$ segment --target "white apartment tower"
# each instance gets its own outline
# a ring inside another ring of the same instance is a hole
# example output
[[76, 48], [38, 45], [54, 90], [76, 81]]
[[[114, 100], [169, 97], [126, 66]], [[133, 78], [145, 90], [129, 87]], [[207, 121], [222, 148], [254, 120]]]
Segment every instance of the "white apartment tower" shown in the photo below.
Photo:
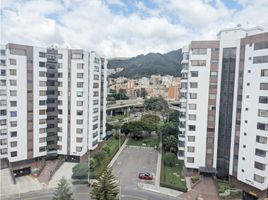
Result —
[[52, 158], [62, 154], [67, 159], [75, 160], [79, 161], [81, 157], [91, 150], [97, 147], [98, 143], [104, 139], [106, 135], [106, 89], [107, 85], [106, 80], [106, 69], [107, 61], [93, 52], [75, 49], [43, 48], [14, 44], [1, 45], [1, 68], [0, 103], [1, 109], [0, 121], [1, 125], [0, 132], [0, 153], [2, 166], [9, 163], [16, 165], [24, 164], [42, 158]]
[[179, 130], [178, 158], [184, 161], [185, 167], [190, 171], [195, 171], [206, 174], [215, 174], [219, 177], [228, 177], [230, 182], [243, 189], [244, 198], [252, 199], [263, 198], [267, 196], [268, 186], [268, 32], [263, 32], [263, 29], [259, 27], [246, 29], [239, 26], [235, 28], [222, 30], [218, 34], [218, 40], [212, 41], [194, 41], [188, 46], [183, 48], [181, 91], [180, 125]]

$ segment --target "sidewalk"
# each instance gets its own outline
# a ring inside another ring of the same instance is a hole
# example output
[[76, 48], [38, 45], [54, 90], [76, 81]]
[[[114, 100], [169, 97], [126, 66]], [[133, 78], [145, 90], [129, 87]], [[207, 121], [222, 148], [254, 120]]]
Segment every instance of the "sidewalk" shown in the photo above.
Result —
[[127, 143], [129, 138], [127, 137], [124, 142], [123, 144], [118, 151], [111, 161], [108, 166], [111, 167], [112, 167], [115, 162], [119, 156], [120, 154], [126, 146]]
[[143, 189], [159, 193], [164, 194], [169, 196], [178, 197], [182, 194], [184, 193], [176, 190], [174, 190], [170, 189], [154, 185], [152, 185], [144, 183], [137, 183], [138, 187]]

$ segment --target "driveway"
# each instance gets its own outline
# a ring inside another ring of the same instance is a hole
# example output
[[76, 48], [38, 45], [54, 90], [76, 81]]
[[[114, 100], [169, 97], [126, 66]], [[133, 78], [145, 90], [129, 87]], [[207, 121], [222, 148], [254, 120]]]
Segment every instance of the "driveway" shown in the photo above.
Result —
[[[120, 179], [121, 185], [121, 189], [130, 189], [137, 188], [137, 184], [140, 180], [138, 178], [138, 174], [141, 172], [147, 172], [151, 173], [155, 175], [156, 174], [157, 162], [157, 152], [153, 150], [149, 149], [142, 148], [134, 146], [126, 146], [126, 147], [122, 152], [116, 161], [113, 166], [113, 172], [118, 179]], [[154, 180], [150, 183], [154, 184]]]

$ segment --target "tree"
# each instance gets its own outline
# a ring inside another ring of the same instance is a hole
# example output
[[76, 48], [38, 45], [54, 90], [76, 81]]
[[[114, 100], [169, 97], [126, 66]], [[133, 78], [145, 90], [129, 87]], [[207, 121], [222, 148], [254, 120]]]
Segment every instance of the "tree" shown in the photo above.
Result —
[[64, 177], [62, 177], [59, 182], [57, 187], [53, 195], [53, 200], [73, 200], [72, 195], [73, 195], [71, 191], [70, 192], [71, 188], [72, 187], [70, 187], [68, 182], [67, 181]]
[[113, 125], [112, 125], [108, 123], [106, 123], [106, 129], [107, 131], [111, 131], [113, 129]]
[[81, 163], [80, 163], [74, 166], [72, 170], [73, 172], [73, 178], [82, 179], [87, 177], [88, 173], [88, 164], [85, 162]]
[[92, 185], [91, 198], [91, 199], [96, 200], [118, 200], [118, 187], [116, 183], [116, 180], [110, 168], [111, 167], [106, 166], [103, 171], [101, 175], [97, 180], [97, 182]]
[[177, 125], [179, 124], [179, 120], [180, 112], [175, 110], [169, 113], [169, 121], [172, 122]]
[[176, 163], [177, 158], [175, 154], [170, 152], [168, 152], [164, 154], [164, 159], [163, 157], [164, 161], [164, 164], [168, 166], [173, 167]]
[[150, 111], [159, 112], [162, 116], [164, 118], [166, 117], [169, 111], [169, 107], [167, 101], [161, 97], [153, 97], [149, 99], [146, 99], [144, 102], [144, 106], [145, 110]]
[[169, 135], [171, 136], [168, 136], [164, 139], [163, 144], [165, 151], [176, 152], [177, 150], [178, 139], [173, 135]]
[[148, 94], [145, 88], [141, 88], [140, 96], [144, 99], [146, 98]]
[[142, 124], [143, 122], [144, 130], [149, 132], [150, 135], [152, 131], [156, 131], [157, 129], [157, 125], [160, 121], [160, 117], [156, 115], [148, 114], [146, 114], [142, 116], [141, 119]]
[[174, 123], [170, 122], [168, 122], [164, 123], [160, 124], [160, 125], [157, 130], [157, 132], [160, 136], [161, 133], [163, 137], [164, 138], [170, 135], [177, 135], [178, 131], [178, 125], [177, 127]]
[[125, 134], [126, 136], [130, 133], [129, 124], [130, 123], [124, 123], [121, 128], [121, 132]]
[[142, 135], [144, 128], [144, 126], [142, 122], [140, 121], [132, 121], [128, 123], [128, 127], [131, 133], [133, 138], [139, 139], [143, 137], [143, 133]]

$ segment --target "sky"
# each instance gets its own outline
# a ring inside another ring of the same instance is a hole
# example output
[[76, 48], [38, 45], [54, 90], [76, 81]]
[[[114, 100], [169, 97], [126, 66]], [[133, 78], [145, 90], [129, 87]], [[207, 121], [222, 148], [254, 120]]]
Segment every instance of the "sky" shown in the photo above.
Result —
[[216, 39], [217, 32], [221, 29], [234, 27], [240, 24], [244, 27], [262, 26], [267, 32], [268, 28], [268, 0], [142, 0], [28, 0], [0, 0], [1, 30], [1, 43], [4, 44], [9, 42], [43, 47], [47, 47], [52, 45], [64, 48], [82, 48], [88, 51], [95, 51], [99, 54], [108, 58], [117, 57], [130, 57], [151, 52], [156, 52], [163, 53], [178, 49], [194, 40]]

